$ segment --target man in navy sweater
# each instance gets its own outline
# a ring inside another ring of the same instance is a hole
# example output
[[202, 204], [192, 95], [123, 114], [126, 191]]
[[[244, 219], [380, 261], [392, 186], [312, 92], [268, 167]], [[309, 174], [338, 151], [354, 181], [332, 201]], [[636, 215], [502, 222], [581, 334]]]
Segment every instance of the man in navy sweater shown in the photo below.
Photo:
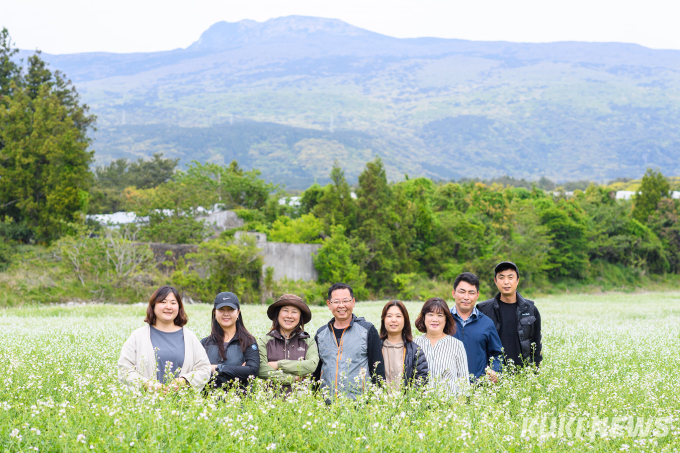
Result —
[[492, 382], [497, 382], [501, 366], [502, 345], [494, 323], [490, 318], [479, 311], [475, 305], [479, 296], [479, 280], [477, 276], [468, 272], [459, 275], [454, 281], [453, 294], [455, 306], [450, 310], [456, 322], [456, 330], [454, 337], [463, 342], [467, 356], [469, 373], [474, 376], [475, 380], [486, 373]]

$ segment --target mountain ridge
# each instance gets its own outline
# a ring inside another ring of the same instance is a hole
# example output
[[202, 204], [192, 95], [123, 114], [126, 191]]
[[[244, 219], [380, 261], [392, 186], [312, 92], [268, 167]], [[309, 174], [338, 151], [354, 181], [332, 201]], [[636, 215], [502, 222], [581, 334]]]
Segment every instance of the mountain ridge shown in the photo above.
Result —
[[[187, 162], [198, 156], [227, 163], [237, 155], [247, 165], [262, 166], [265, 177], [301, 187], [326, 176], [327, 163], [340, 156], [353, 156], [346, 164], [352, 178], [368, 158], [383, 157], [391, 179], [400, 179], [404, 173], [441, 178], [510, 176], [532, 178], [547, 176], [556, 179], [601, 179], [638, 175], [645, 165], [658, 166], [680, 174], [680, 51], [649, 49], [636, 44], [563, 42], [551, 43], [482, 42], [436, 38], [394, 38], [358, 28], [338, 20], [292, 16], [265, 21], [217, 22], [185, 49], [139, 54], [108, 54], [42, 55], [52, 67], [66, 72], [100, 119], [94, 143], [99, 164], [117, 157], [142, 157], [158, 151]], [[249, 148], [222, 145], [217, 136], [231, 143], [247, 130], [252, 136], [238, 143], [250, 143]], [[365, 137], [357, 142], [333, 141], [333, 133]], [[194, 139], [191, 146], [167, 130], [179, 128]], [[298, 136], [300, 143], [288, 143], [286, 136]], [[226, 137], [221, 130], [236, 125]], [[249, 120], [247, 129], [239, 125]]]

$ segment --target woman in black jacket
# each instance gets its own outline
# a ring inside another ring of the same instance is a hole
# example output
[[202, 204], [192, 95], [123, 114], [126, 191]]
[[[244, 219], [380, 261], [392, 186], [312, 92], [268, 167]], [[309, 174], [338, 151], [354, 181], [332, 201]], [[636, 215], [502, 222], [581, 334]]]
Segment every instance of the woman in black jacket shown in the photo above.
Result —
[[216, 296], [212, 313], [211, 334], [201, 341], [210, 361], [212, 369], [212, 377], [205, 388], [222, 388], [226, 390], [234, 383], [238, 382], [241, 388], [245, 390], [248, 380], [258, 376], [260, 361], [257, 343], [254, 337], [249, 333], [244, 324], [239, 301], [235, 294], [228, 292], [223, 292]]
[[391, 300], [384, 306], [381, 317], [380, 337], [382, 341], [382, 348], [387, 384], [391, 386], [399, 386], [401, 377], [405, 386], [420, 386], [426, 383], [429, 370], [426, 357], [420, 348], [413, 341], [410, 321], [407, 309], [401, 301]]

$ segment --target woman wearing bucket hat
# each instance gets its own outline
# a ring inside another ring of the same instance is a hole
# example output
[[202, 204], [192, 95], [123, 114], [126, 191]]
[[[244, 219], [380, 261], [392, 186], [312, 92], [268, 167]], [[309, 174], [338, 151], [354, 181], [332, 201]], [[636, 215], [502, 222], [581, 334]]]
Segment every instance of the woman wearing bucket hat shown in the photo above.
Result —
[[258, 343], [260, 354], [260, 362], [259, 377], [285, 386], [285, 390], [289, 392], [291, 383], [301, 380], [314, 372], [319, 362], [319, 357], [316, 342], [304, 329], [304, 325], [310, 322], [312, 315], [309, 308], [301, 298], [295, 295], [283, 294], [274, 304], [270, 305], [267, 311], [267, 315], [273, 322], [270, 332], [258, 339]]

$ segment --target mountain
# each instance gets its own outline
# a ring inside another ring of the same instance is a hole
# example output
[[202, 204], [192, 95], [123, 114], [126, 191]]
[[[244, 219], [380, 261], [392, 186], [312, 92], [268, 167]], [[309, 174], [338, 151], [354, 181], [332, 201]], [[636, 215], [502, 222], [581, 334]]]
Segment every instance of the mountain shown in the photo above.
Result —
[[292, 16], [261, 22], [249, 21], [215, 23], [190, 47], [162, 52], [124, 54], [102, 53], [43, 55], [52, 67], [67, 73], [99, 118], [94, 147], [99, 164], [118, 157], [148, 156], [159, 151], [187, 162], [193, 159], [227, 163], [236, 158], [242, 166], [262, 168], [265, 177], [298, 189], [314, 181], [325, 182], [334, 159], [338, 159], [354, 180], [366, 161], [381, 155], [393, 180], [406, 174], [443, 178], [511, 176], [535, 179], [543, 174], [558, 181], [639, 176], [646, 166], [660, 167], [667, 174], [680, 174], [680, 51], [649, 49], [635, 44], [566, 42], [535, 44], [430, 38], [398, 39], [364, 30], [338, 20]]

